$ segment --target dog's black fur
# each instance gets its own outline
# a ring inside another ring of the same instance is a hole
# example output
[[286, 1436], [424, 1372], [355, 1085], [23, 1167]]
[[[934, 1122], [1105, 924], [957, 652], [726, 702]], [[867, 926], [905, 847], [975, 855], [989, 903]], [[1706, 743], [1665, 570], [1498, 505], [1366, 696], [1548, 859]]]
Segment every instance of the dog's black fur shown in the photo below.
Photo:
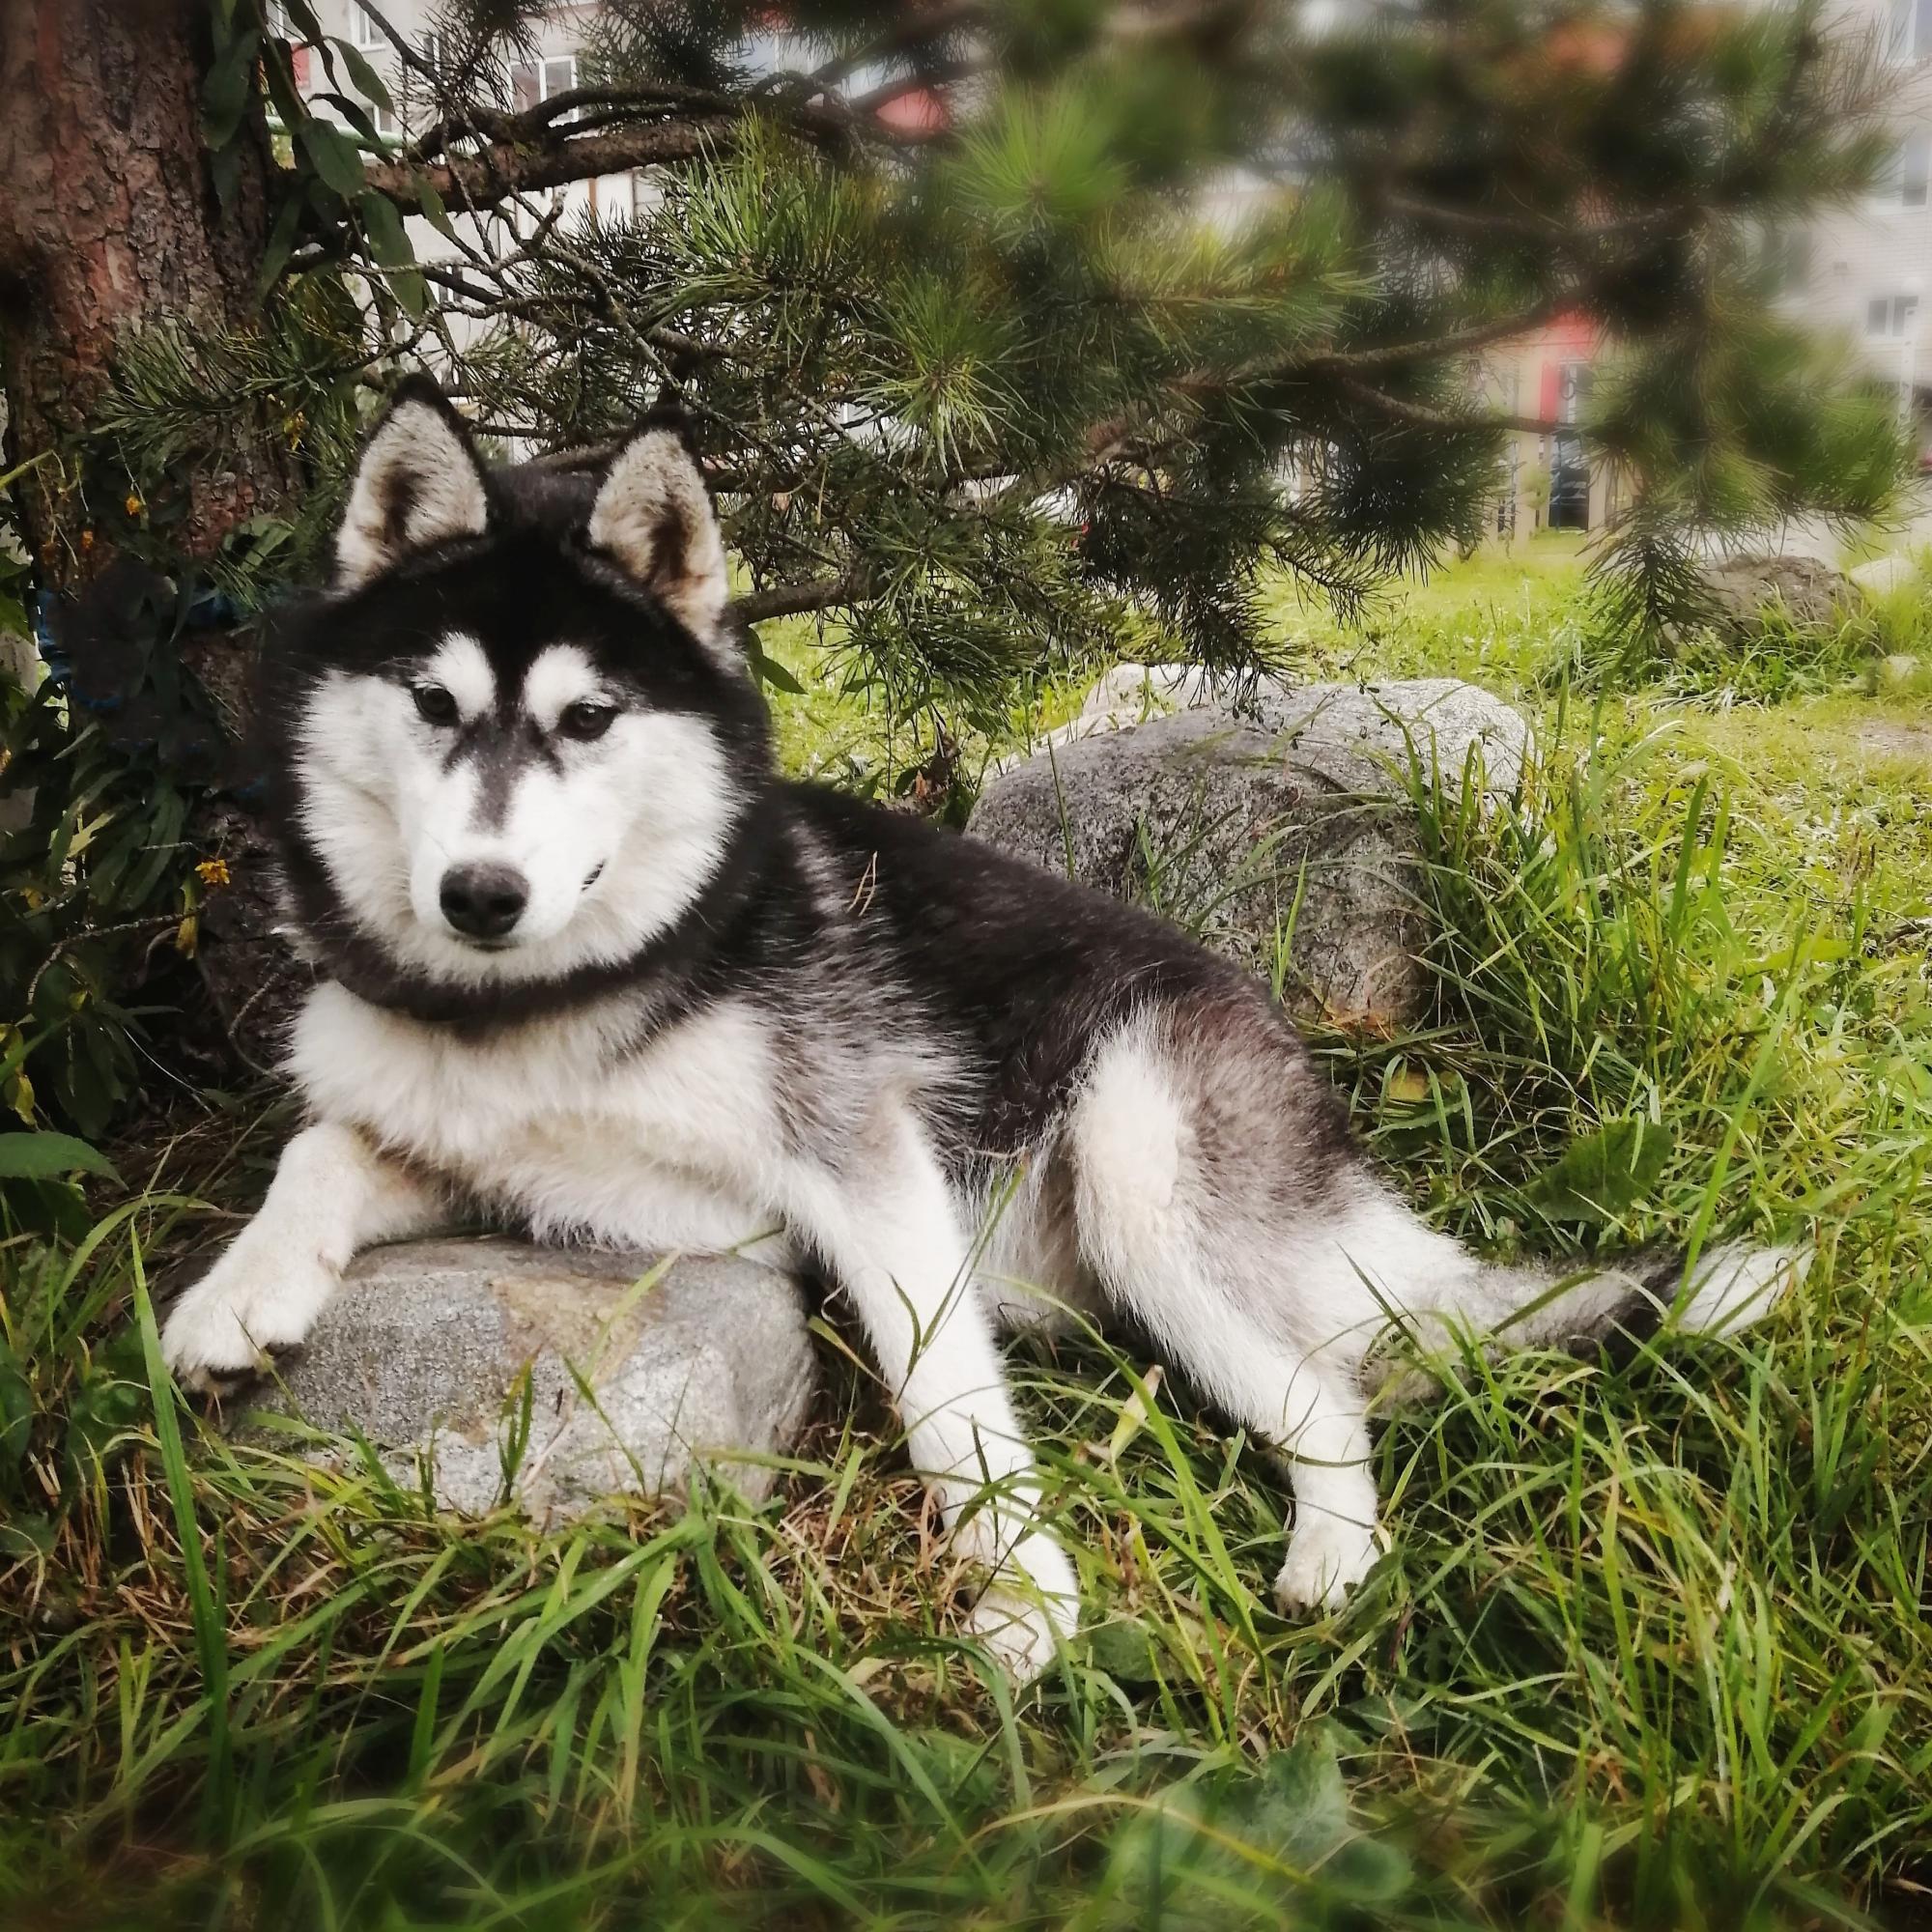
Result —
[[[849, 972], [864, 980], [867, 956], [892, 955], [922, 1009], [918, 1016], [991, 1074], [982, 1103], [952, 1124], [955, 1154], [1009, 1155], [1032, 1144], [1099, 1039], [1134, 1006], [1195, 1005], [1307, 1065], [1306, 1049], [1250, 977], [1160, 920], [912, 814], [773, 773], [769, 714], [748, 668], [722, 663], [584, 538], [596, 476], [526, 465], [490, 470], [492, 526], [487, 536], [438, 544], [358, 592], [308, 598], [284, 610], [265, 648], [259, 709], [270, 780], [270, 818], [298, 918], [324, 973], [372, 1003], [472, 1037], [570, 1009], [620, 987], [649, 987], [661, 1026], [728, 991], [774, 980], [786, 960], [849, 958]], [[732, 780], [747, 802], [723, 866], [683, 917], [633, 957], [547, 980], [461, 987], [403, 970], [354, 928], [302, 825], [295, 784], [296, 732], [313, 683], [333, 668], [407, 677], [421, 654], [451, 630], [479, 639], [511, 693], [533, 652], [561, 636], [586, 645], [603, 672], [652, 708], [702, 714], [729, 749]], [[1293, 1081], [1309, 1180], [1352, 1159], [1346, 1115], [1323, 1080]], [[837, 856], [850, 916], [828, 923], [807, 880], [806, 847]]]

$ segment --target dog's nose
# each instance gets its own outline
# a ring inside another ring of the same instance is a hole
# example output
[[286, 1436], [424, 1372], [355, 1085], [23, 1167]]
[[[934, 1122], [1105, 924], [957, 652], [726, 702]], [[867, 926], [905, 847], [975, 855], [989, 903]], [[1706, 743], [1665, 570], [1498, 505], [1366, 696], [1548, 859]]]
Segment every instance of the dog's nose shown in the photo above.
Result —
[[439, 899], [443, 916], [456, 930], [476, 939], [499, 939], [511, 932], [528, 901], [528, 884], [517, 870], [504, 865], [485, 863], [454, 867], [442, 876]]

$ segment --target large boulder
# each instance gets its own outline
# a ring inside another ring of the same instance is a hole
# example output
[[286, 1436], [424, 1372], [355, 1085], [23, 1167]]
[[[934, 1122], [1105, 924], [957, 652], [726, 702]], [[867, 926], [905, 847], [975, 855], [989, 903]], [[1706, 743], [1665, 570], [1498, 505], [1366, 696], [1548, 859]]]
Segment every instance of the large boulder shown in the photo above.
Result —
[[1150, 904], [1261, 972], [1273, 972], [1286, 943], [1289, 989], [1347, 1020], [1399, 1022], [1419, 1014], [1428, 989], [1415, 956], [1426, 937], [1418, 895], [1419, 835], [1412, 786], [1417, 775], [1458, 796], [1466, 779], [1491, 793], [1515, 786], [1531, 742], [1523, 719], [1490, 694], [1453, 679], [1423, 679], [1370, 685], [1264, 686], [1244, 696], [1245, 717], [1215, 703], [1055, 745], [989, 781], [968, 829], [1007, 850], [1117, 895]]
[[[1458, 678], [1438, 677], [1358, 683], [1291, 686], [1264, 679], [1241, 703], [1257, 724], [1306, 761], [1331, 758], [1338, 753], [1374, 760], [1383, 786], [1409, 800], [1408, 777], [1414, 773], [1458, 791], [1466, 777], [1475, 781], [1490, 801], [1517, 790], [1533, 742], [1523, 716], [1488, 691]], [[1348, 776], [1361, 777], [1358, 764], [1349, 765]]]
[[276, 1384], [257, 1391], [249, 1431], [272, 1430], [275, 1415], [367, 1438], [401, 1483], [414, 1488], [426, 1473], [440, 1507], [478, 1515], [505, 1498], [505, 1465], [516, 1465], [508, 1492], [539, 1520], [565, 1520], [609, 1494], [681, 1492], [698, 1466], [715, 1467], [753, 1496], [770, 1488], [771, 1467], [744, 1459], [781, 1455], [794, 1445], [817, 1381], [804, 1297], [791, 1275], [731, 1256], [676, 1258], [658, 1274], [653, 1257], [537, 1247], [502, 1239], [441, 1239], [372, 1249], [358, 1258], [303, 1346], [281, 1360]]
[[1839, 622], [1857, 601], [1851, 582], [1841, 572], [1817, 557], [1802, 554], [1773, 555], [1745, 554], [1706, 561], [1698, 571], [1702, 598], [1712, 621], [1722, 631], [1747, 635], [1756, 628], [1767, 612], [1782, 610], [1792, 623], [1804, 629], [1827, 629]]

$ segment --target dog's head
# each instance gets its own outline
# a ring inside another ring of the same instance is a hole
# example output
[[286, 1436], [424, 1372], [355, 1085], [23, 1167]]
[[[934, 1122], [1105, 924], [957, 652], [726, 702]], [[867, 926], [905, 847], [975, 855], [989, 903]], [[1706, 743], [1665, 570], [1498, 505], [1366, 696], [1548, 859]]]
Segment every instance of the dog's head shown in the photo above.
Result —
[[478, 994], [566, 980], [631, 961], [688, 914], [718, 876], [765, 770], [764, 713], [725, 618], [727, 566], [705, 484], [676, 427], [645, 423], [574, 500], [568, 485], [484, 465], [461, 420], [431, 383], [406, 384], [365, 444], [337, 537], [332, 586], [283, 628], [270, 658], [267, 708], [278, 728], [284, 839], [298, 915], [322, 955], [357, 955], [402, 982]]

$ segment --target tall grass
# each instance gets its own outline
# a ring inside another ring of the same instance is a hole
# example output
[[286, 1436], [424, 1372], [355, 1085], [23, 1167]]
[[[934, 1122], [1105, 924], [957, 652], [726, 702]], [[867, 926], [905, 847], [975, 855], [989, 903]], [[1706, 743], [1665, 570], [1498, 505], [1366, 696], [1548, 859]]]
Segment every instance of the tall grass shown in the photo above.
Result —
[[[350, 1927], [1804, 1925], [1909, 1923], [1932, 1889], [1932, 993], [1892, 855], [1797, 893], [1778, 823], [1629, 704], [1544, 722], [1545, 760], [1518, 797], [1487, 817], [1420, 784], [1435, 1009], [1402, 1037], [1318, 1036], [1374, 1151], [1438, 1223], [1497, 1248], [1614, 1250], [1643, 1238], [1808, 1231], [1821, 1256], [1802, 1295], [1763, 1332], [1609, 1362], [1532, 1353], [1471, 1369], [1435, 1407], [1391, 1418], [1376, 1448], [1394, 1547], [1343, 1614], [1291, 1626], [1269, 1605], [1288, 1493], [1278, 1466], [1137, 1357], [1092, 1341], [1013, 1360], [1088, 1599], [1088, 1633], [1037, 1690], [1016, 1701], [947, 1607], [950, 1573], [887, 1421], [858, 1377], [838, 1374], [813, 1435], [765, 1506], [711, 1491], [681, 1517], [622, 1508], [554, 1534], [514, 1517], [442, 1520], [353, 1447], [337, 1468], [222, 1439], [175, 1395], [155, 1358], [147, 1293], [255, 1182], [223, 1156], [102, 1214], [83, 1242], [21, 1237], [1, 1251], [0, 1922], [29, 1926]], [[1582, 1202], [1548, 1179], [1577, 1143], [1637, 1119], [1668, 1149], [1621, 1198]]]

